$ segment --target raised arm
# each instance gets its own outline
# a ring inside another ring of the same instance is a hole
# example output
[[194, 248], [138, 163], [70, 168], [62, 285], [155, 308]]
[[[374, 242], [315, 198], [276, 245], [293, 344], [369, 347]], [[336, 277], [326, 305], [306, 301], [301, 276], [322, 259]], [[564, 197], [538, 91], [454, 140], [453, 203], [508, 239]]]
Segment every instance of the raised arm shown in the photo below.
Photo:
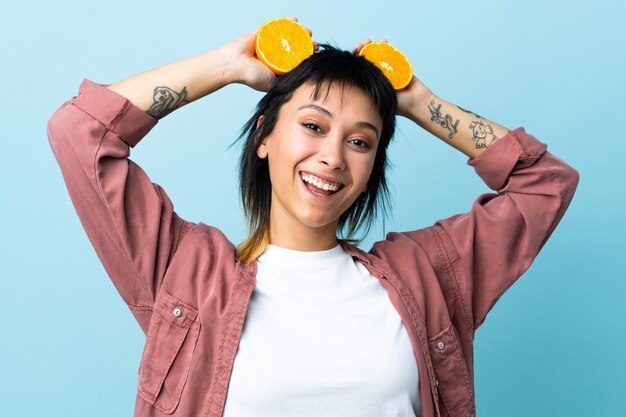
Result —
[[448, 298], [456, 300], [456, 312], [461, 314], [470, 331], [482, 324], [488, 312], [500, 297], [530, 266], [561, 220], [573, 197], [579, 178], [576, 170], [547, 151], [547, 146], [520, 128], [511, 131], [474, 113], [439, 98], [415, 77], [408, 88], [398, 94], [400, 114], [407, 117], [442, 140], [470, 157], [468, 163], [496, 194], [482, 194], [474, 202], [470, 211], [440, 220], [429, 229], [430, 235], [419, 232], [406, 234], [424, 246], [432, 245], [431, 251], [438, 254], [439, 275], [445, 281], [443, 287], [450, 291]]
[[78, 95], [63, 103], [50, 118], [47, 125], [50, 144], [60, 167], [72, 201], [83, 226], [94, 248], [114, 285], [135, 316], [143, 330], [147, 331], [153, 304], [179, 243], [194, 224], [180, 218], [174, 211], [173, 205], [165, 191], [158, 184], [153, 184], [147, 174], [129, 158], [130, 151], [157, 123], [158, 118], [231, 82], [241, 82], [258, 89], [268, 88], [275, 75], [254, 58], [254, 31], [216, 50], [142, 73], [112, 85], [98, 84], [86, 79], [81, 83]]
[[439, 220], [429, 228], [402, 233], [391, 233], [387, 240], [377, 245], [376, 250], [383, 254], [391, 253], [390, 260], [405, 260], [393, 265], [401, 272], [408, 260], [426, 250], [445, 296], [452, 318], [471, 334], [484, 320], [488, 312], [503, 293], [527, 270], [562, 218], [570, 203], [577, 187], [579, 176], [575, 169], [546, 150], [547, 146], [521, 128], [509, 130], [476, 114], [441, 99], [415, 77], [408, 87], [398, 93], [398, 113], [410, 119], [445, 142], [471, 157], [467, 162], [495, 193], [486, 193], [477, 197], [470, 211]]
[[424, 86], [415, 76], [412, 81], [406, 89], [398, 93], [398, 102], [399, 114], [408, 118], [446, 143], [462, 152], [471, 158], [476, 157], [509, 132], [507, 128], [486, 119], [470, 111], [453, 104], [437, 96]]
[[[486, 119], [468, 110], [464, 109], [438, 97], [414, 75], [412, 80], [407, 87], [398, 92], [398, 114], [411, 120], [440, 139], [472, 158], [476, 157], [496, 141], [508, 133], [509, 129]], [[355, 46], [354, 50], [357, 54], [365, 44], [370, 43], [372, 39], [367, 39]], [[388, 42], [385, 38], [380, 42]]]
[[175, 110], [189, 103], [205, 96], [231, 83], [242, 83], [261, 91], [268, 91], [276, 75], [254, 57], [254, 41], [256, 32], [251, 32], [226, 45], [199, 55], [173, 62], [132, 76], [106, 87], [131, 101], [130, 102], [156, 119], [160, 119]]

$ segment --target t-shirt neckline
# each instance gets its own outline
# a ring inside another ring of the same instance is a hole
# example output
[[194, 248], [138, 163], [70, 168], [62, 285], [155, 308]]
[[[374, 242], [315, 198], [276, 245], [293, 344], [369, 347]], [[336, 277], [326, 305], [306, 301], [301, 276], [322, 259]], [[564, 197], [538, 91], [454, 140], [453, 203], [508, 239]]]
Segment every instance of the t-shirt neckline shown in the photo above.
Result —
[[260, 256], [258, 261], [267, 264], [278, 264], [298, 268], [306, 268], [317, 267], [321, 265], [340, 261], [346, 254], [340, 244], [330, 249], [321, 251], [302, 251], [285, 248], [270, 244]]

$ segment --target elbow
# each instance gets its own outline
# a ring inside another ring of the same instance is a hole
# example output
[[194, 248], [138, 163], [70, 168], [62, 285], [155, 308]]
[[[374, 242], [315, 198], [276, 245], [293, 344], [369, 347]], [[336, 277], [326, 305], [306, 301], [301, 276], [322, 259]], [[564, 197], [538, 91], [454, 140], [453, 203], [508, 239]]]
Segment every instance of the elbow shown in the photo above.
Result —
[[62, 149], [67, 146], [71, 146], [70, 142], [72, 139], [70, 132], [76, 128], [77, 120], [77, 113], [71, 110], [74, 106], [72, 104], [73, 98], [60, 105], [52, 114], [47, 121], [46, 128], [48, 140], [53, 152], [58, 159], [61, 153], [63, 155]]
[[560, 206], [567, 207], [572, 199], [579, 183], [579, 172], [574, 168], [553, 154], [547, 152], [542, 156], [543, 164], [543, 168], [540, 175], [544, 175], [545, 185], [544, 191], [546, 195], [550, 195], [560, 200]]
[[62, 125], [58, 123], [58, 109], [48, 120], [46, 126], [48, 141], [51, 148], [54, 154], [57, 155], [56, 148], [57, 148], [58, 138], [62, 136], [61, 131], [61, 127]]
[[60, 137], [64, 136], [63, 132], [63, 128], [64, 124], [62, 121], [63, 115], [63, 110], [66, 106], [66, 103], [64, 103], [51, 115], [47, 122], [46, 127], [48, 139], [50, 145], [53, 151], [55, 150], [55, 145]]
[[564, 203], [568, 206], [572, 199], [578, 186], [580, 176], [578, 171], [576, 169], [565, 163], [563, 163], [562, 168], [559, 174], [562, 189], [561, 190], [561, 195]]

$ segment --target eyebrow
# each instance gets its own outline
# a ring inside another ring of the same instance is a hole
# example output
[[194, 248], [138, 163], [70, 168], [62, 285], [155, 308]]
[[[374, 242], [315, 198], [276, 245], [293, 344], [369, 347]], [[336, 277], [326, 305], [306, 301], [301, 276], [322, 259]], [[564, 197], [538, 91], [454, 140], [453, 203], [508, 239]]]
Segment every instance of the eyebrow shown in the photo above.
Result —
[[[327, 116], [332, 119], [333, 115], [326, 109], [318, 105], [312, 104], [307, 104], [300, 107], [298, 111], [306, 108], [310, 108], [315, 110]], [[377, 139], [379, 134], [377, 128], [373, 124], [364, 121], [356, 122], [356, 126], [360, 128], [364, 128], [372, 130], [376, 135]]]

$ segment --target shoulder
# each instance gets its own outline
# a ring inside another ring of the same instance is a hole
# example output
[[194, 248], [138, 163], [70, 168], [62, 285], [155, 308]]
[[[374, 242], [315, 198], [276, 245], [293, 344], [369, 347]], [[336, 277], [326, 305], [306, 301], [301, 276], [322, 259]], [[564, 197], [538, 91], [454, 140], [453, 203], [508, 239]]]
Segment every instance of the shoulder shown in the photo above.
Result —
[[[229, 258], [234, 259], [235, 253], [235, 246], [220, 229], [200, 222], [201, 223], [190, 223], [186, 225], [186, 230], [182, 233], [179, 244], [181, 249], [185, 252], [199, 254], [204, 252], [206, 257], [209, 255], [213, 258]], [[210, 253], [205, 253], [207, 250]]]
[[446, 235], [439, 225], [437, 224], [424, 228], [407, 232], [390, 232], [385, 239], [377, 242], [373, 245], [368, 254], [386, 265], [411, 292], [423, 311], [439, 315], [442, 309], [448, 309], [448, 317], [453, 316], [455, 293], [456, 264], [457, 258], [454, 252], [450, 250]]
[[198, 306], [201, 301], [207, 297], [217, 297], [231, 292], [232, 287], [241, 275], [242, 269], [235, 256], [235, 245], [217, 228], [201, 223], [191, 223], [186, 225], [186, 229], [180, 240], [178, 249], [170, 263], [164, 285], [168, 291], [191, 305]]
[[427, 260], [429, 265], [434, 266], [438, 265], [446, 251], [439, 227], [436, 225], [408, 232], [391, 232], [387, 234], [385, 239], [375, 242], [369, 252], [370, 254], [384, 259], [391, 264], [400, 264], [411, 262], [411, 259], [419, 258], [423, 258]]
[[367, 252], [350, 245], [345, 245], [346, 251], [363, 262], [375, 265], [379, 265], [381, 270], [392, 270], [401, 280], [413, 283], [426, 280], [435, 283], [449, 272], [450, 262], [453, 260], [445, 246], [445, 239], [438, 224], [409, 232], [391, 232], [387, 234], [385, 239], [375, 242]]
[[205, 224], [205, 223], [200, 222], [198, 223], [189, 223], [185, 232], [181, 240], [194, 240], [196, 244], [200, 241], [204, 241], [206, 243], [221, 246], [230, 246], [234, 247], [234, 245], [219, 228]]

